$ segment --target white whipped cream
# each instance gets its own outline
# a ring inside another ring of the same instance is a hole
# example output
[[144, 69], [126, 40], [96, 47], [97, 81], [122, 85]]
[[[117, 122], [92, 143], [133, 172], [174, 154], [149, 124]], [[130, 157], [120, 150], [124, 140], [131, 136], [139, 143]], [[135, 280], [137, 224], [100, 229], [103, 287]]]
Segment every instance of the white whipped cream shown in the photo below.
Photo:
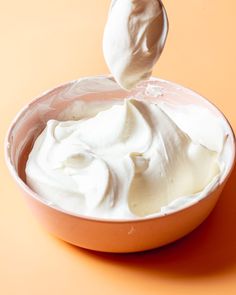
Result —
[[113, 0], [111, 5], [107, 22], [105, 27], [103, 41], [103, 51], [105, 59], [110, 71], [120, 86], [128, 90], [134, 87], [137, 83], [150, 77], [153, 67], [160, 56], [164, 45], [167, 34], [167, 19], [163, 5], [158, 0]]
[[[184, 205], [186, 200], [196, 200], [199, 196], [206, 195], [218, 182], [224, 166], [219, 159], [223, 147], [213, 143], [219, 141], [223, 143], [225, 135], [219, 133], [220, 126], [215, 123], [209, 133], [220, 134], [220, 138], [211, 136], [209, 146], [204, 145], [201, 136], [194, 135], [194, 141], [181, 129], [181, 115], [174, 119], [172, 117], [172, 109], [165, 103], [158, 104], [141, 100], [127, 99], [123, 101], [104, 103], [104, 108], [93, 103], [89, 105], [90, 115], [85, 114], [77, 120], [62, 121], [52, 120], [48, 121], [46, 128], [37, 139], [29, 156], [26, 167], [27, 184], [49, 202], [72, 213], [82, 214], [93, 217], [117, 219], [129, 219], [161, 214], [172, 210], [173, 204], [175, 209]], [[184, 113], [188, 121], [195, 120], [204, 108], [188, 105]], [[209, 115], [200, 118], [208, 121]], [[179, 110], [175, 110], [175, 115]], [[71, 108], [73, 113], [75, 109]]]

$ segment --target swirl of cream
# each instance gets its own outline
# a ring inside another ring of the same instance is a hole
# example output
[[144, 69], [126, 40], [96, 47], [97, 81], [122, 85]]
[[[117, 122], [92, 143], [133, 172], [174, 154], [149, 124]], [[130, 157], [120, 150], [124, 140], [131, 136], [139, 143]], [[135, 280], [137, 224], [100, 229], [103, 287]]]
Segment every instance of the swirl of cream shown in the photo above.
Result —
[[164, 207], [180, 197], [190, 196], [200, 192], [220, 174], [220, 169], [218, 163], [218, 153], [192, 141], [188, 135], [182, 131], [158, 105], [134, 99], [127, 99], [123, 103], [119, 102], [106, 110], [98, 112], [95, 116], [74, 121], [63, 121], [49, 120], [47, 126], [37, 139], [29, 156], [26, 167], [27, 182], [33, 190], [52, 203], [71, 212], [105, 218], [112, 218], [116, 219], [141, 217], [160, 212]]

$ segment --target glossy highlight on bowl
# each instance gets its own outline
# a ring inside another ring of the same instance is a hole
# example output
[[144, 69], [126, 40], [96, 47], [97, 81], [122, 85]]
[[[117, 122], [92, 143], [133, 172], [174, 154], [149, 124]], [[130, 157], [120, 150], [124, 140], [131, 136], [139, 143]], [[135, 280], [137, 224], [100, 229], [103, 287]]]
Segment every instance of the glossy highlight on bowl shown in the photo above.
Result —
[[[235, 137], [229, 124], [221, 112], [204, 98], [190, 90], [174, 83], [155, 78], [151, 78], [137, 86], [134, 90], [128, 92], [120, 88], [111, 76], [98, 76], [79, 79], [57, 87], [39, 96], [23, 109], [14, 120], [7, 135], [5, 148], [7, 165], [14, 179], [24, 195], [27, 202], [35, 215], [39, 220], [51, 233], [64, 240], [75, 245], [92, 250], [108, 252], [137, 252], [155, 248], [177, 240], [195, 229], [212, 211], [231, 172], [235, 161]], [[131, 220], [112, 220], [97, 218], [92, 218], [78, 214], [74, 214], [58, 208], [31, 190], [25, 182], [25, 165], [30, 151], [36, 138], [44, 128], [48, 119], [57, 119], [60, 113], [71, 104], [78, 100], [89, 101], [118, 100], [136, 96], [142, 98], [148, 97], [177, 104], [195, 104], [209, 109], [222, 119], [227, 127], [228, 138], [227, 139], [229, 147], [227, 151], [230, 162], [221, 182], [210, 194], [194, 204], [163, 216], [142, 218]], [[156, 95], [157, 91], [153, 90], [163, 89], [162, 95]]]

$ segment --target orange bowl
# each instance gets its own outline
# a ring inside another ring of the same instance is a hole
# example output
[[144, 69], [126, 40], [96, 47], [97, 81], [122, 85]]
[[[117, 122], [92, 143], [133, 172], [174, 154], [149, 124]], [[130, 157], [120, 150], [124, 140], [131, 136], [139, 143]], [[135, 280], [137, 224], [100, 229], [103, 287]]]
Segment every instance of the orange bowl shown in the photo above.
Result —
[[[5, 151], [6, 163], [16, 183], [23, 193], [27, 202], [35, 215], [39, 220], [51, 233], [68, 242], [81, 247], [93, 250], [108, 252], [136, 252], [155, 248], [177, 240], [190, 232], [203, 222], [213, 209], [232, 170], [235, 160], [235, 139], [232, 129], [222, 113], [214, 106], [200, 95], [184, 87], [171, 82], [155, 78], [148, 79], [131, 92], [124, 91], [115, 83], [112, 77], [106, 76], [84, 78], [67, 83], [45, 93], [35, 99], [20, 112], [12, 123], [6, 138]], [[25, 179], [25, 166], [34, 141], [43, 129], [49, 119], [57, 119], [59, 115], [64, 109], [77, 100], [90, 101], [99, 101], [113, 99], [121, 100], [128, 96], [148, 97], [178, 104], [195, 104], [209, 109], [217, 116], [222, 119], [227, 129], [227, 151], [229, 162], [225, 173], [217, 187], [205, 197], [193, 204], [162, 216], [142, 218], [131, 220], [113, 220], [92, 218], [78, 214], [73, 214], [50, 204], [27, 186]], [[157, 89], [162, 89], [164, 93], [160, 96], [155, 96], [155, 92], [147, 91], [147, 85]]]

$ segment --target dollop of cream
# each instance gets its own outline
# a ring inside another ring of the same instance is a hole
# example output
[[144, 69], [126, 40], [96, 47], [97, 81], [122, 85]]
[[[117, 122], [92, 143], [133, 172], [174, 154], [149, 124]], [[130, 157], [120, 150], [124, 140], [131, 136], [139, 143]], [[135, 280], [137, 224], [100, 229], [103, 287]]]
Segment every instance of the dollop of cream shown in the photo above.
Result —
[[[121, 219], [139, 218], [167, 212], [175, 202], [181, 204], [181, 200], [190, 199], [210, 190], [217, 181], [221, 172], [219, 161], [220, 150], [210, 149], [195, 140], [194, 141], [171, 119], [171, 110], [168, 114], [164, 106], [142, 100], [128, 99], [122, 101], [113, 102], [113, 105], [97, 112], [93, 111], [94, 115], [76, 120], [64, 121], [51, 120], [47, 122], [47, 126], [36, 140], [27, 162], [26, 169], [27, 182], [31, 188], [46, 200], [54, 205], [73, 213], [102, 218]], [[195, 107], [189, 105], [190, 109]]]
[[129, 90], [141, 81], [149, 78], [152, 72], [153, 67], [160, 56], [167, 36], [167, 19], [163, 5], [158, 0], [113, 0], [111, 5], [107, 22], [105, 27], [103, 41], [103, 49], [104, 57], [110, 71], [118, 83], [121, 87]]

